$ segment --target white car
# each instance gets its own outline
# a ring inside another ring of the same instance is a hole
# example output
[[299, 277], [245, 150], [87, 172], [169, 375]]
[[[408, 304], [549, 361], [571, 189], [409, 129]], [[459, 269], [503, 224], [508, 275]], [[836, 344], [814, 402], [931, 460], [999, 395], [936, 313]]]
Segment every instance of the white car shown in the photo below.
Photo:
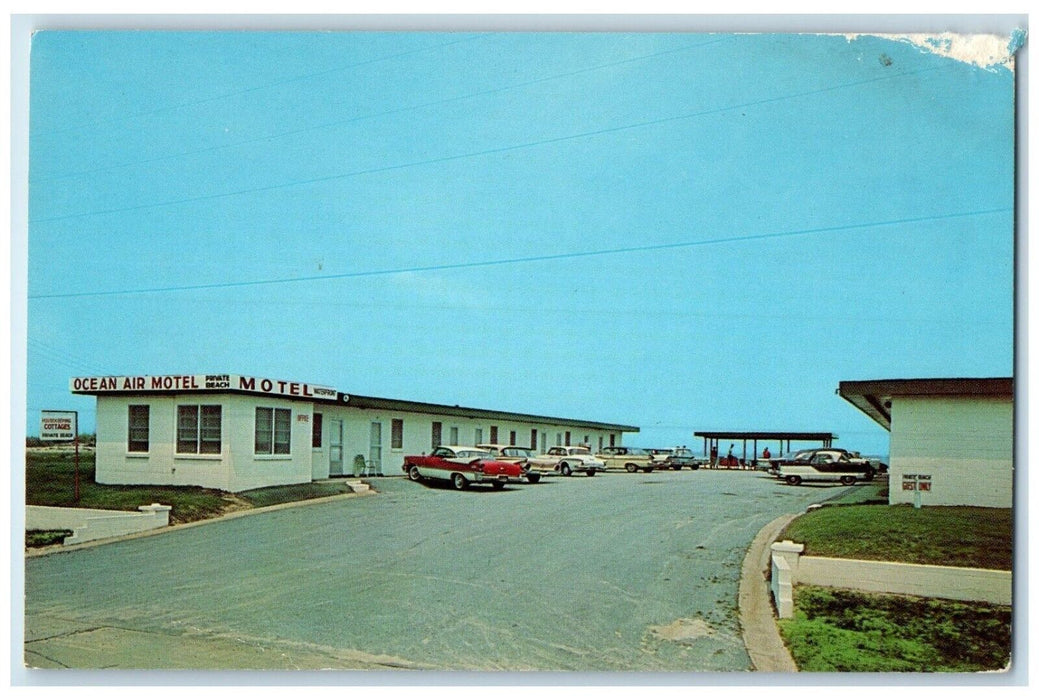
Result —
[[544, 454], [530, 458], [527, 462], [531, 470], [546, 473], [557, 473], [567, 476], [580, 471], [585, 473], [589, 476], [593, 476], [598, 472], [605, 471], [606, 467], [605, 463], [594, 456], [588, 448], [577, 446], [557, 446], [551, 448]]
[[609, 468], [622, 468], [631, 473], [641, 470], [648, 473], [653, 471], [658, 464], [647, 450], [639, 448], [616, 446], [602, 447], [596, 457], [600, 460]]
[[493, 454], [495, 459], [499, 461], [517, 463], [523, 468], [525, 477], [529, 483], [539, 483], [543, 473], [529, 469], [529, 462], [535, 455], [535, 451], [529, 448], [513, 445], [509, 445], [489, 443], [482, 443], [475, 446], [479, 449], [487, 450]]
[[652, 448], [645, 450], [650, 454], [651, 462], [655, 468], [665, 468], [665, 463], [674, 452], [674, 448]]
[[798, 458], [789, 462], [781, 463], [778, 467], [778, 478], [796, 486], [806, 481], [838, 481], [843, 484], [850, 485], [860, 481], [868, 481], [873, 479], [875, 471], [868, 461], [854, 457], [842, 449], [824, 449], [811, 450], [809, 455]]

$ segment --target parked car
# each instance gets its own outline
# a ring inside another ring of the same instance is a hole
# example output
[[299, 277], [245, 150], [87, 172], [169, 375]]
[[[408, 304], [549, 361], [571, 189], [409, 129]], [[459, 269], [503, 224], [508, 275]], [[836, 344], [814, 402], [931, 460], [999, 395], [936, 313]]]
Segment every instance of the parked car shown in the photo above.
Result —
[[650, 473], [656, 466], [649, 452], [640, 448], [612, 446], [601, 448], [600, 452], [594, 456], [605, 463], [607, 469], [612, 468], [622, 468], [631, 473], [641, 470]]
[[654, 466], [663, 468], [667, 458], [673, 453], [673, 448], [650, 448], [646, 450], [649, 454], [652, 462]]
[[805, 449], [783, 455], [770, 457], [768, 473], [778, 477], [779, 473], [779, 469], [781, 465], [806, 460], [814, 451], [814, 449]]
[[593, 476], [598, 472], [607, 470], [604, 462], [593, 455], [587, 447], [575, 446], [556, 446], [548, 449], [546, 453], [532, 457], [527, 462], [532, 472], [557, 473], [570, 477], [574, 472], [582, 471], [589, 476]]
[[875, 476], [875, 471], [869, 462], [860, 458], [854, 458], [845, 450], [824, 448], [810, 451], [811, 455], [779, 465], [778, 470], [778, 477], [792, 485], [797, 485], [805, 481], [838, 481], [843, 484], [849, 485], [861, 480], [870, 480]]
[[884, 474], [888, 472], [889, 468], [888, 464], [884, 463], [879, 456], [868, 456], [862, 458], [870, 463], [878, 474]]
[[689, 449], [684, 447], [677, 447], [670, 450], [670, 453], [663, 462], [662, 468], [669, 468], [673, 470], [681, 470], [684, 466], [694, 470], [698, 469], [706, 461], [698, 457]]
[[516, 463], [520, 465], [529, 483], [538, 483], [542, 476], [541, 472], [530, 469], [529, 460], [535, 456], [535, 451], [529, 448], [512, 445], [481, 443], [475, 447], [491, 452], [493, 457], [499, 461]]
[[809, 461], [814, 454], [823, 453], [830, 454], [832, 459], [842, 458], [853, 464], [860, 465], [865, 473], [870, 467], [873, 473], [883, 473], [888, 470], [888, 466], [875, 457], [863, 458], [858, 452], [854, 452], [841, 448], [830, 447], [826, 448], [818, 448], [804, 449], [783, 457], [769, 458], [770, 466], [769, 473], [778, 474], [779, 467], [786, 464]]
[[438, 446], [428, 455], [413, 455], [405, 457], [402, 469], [412, 481], [421, 481], [425, 479], [438, 479], [449, 480], [456, 489], [464, 490], [472, 483], [490, 483], [494, 489], [500, 489], [513, 480], [518, 481], [524, 477], [523, 468], [517, 463], [495, 460], [491, 452], [473, 447], [455, 446]]

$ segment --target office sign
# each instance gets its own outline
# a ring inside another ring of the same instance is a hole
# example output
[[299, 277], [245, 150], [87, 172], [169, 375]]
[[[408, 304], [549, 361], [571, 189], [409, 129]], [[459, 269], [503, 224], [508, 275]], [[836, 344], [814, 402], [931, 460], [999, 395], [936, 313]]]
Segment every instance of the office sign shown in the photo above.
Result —
[[40, 439], [46, 441], [70, 441], [75, 439], [78, 431], [77, 418], [77, 411], [57, 411], [43, 410], [41, 414], [41, 420]]

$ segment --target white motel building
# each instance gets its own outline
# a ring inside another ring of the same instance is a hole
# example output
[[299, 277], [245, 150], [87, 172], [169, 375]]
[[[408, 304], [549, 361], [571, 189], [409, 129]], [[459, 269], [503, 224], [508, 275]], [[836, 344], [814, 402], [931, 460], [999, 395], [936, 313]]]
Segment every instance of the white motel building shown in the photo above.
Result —
[[275, 485], [297, 484], [337, 476], [400, 476], [404, 454], [422, 454], [441, 444], [474, 445], [484, 443], [516, 444], [544, 451], [551, 445], [587, 444], [593, 449], [622, 444], [623, 433], [640, 431], [633, 426], [353, 395], [348, 395], [328, 386], [222, 373], [218, 375], [179, 375], [76, 377], [69, 380], [71, 393], [96, 396], [96, 481], [105, 484], [148, 484], [201, 486], [235, 492]]
[[964, 505], [1005, 508], [1013, 507], [1014, 483], [1014, 378], [947, 378], [943, 379], [890, 379], [840, 382], [838, 394], [890, 432], [889, 504], [913, 504], [941, 506]]

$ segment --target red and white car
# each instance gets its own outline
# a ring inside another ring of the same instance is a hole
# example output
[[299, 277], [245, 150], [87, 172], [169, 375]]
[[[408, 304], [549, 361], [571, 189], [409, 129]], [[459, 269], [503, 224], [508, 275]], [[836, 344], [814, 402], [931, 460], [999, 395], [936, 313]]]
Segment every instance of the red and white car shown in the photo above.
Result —
[[490, 483], [494, 489], [500, 489], [511, 481], [520, 481], [524, 475], [523, 467], [519, 464], [495, 460], [492, 453], [486, 450], [462, 446], [438, 446], [429, 455], [405, 456], [402, 468], [411, 480], [436, 479], [449, 480], [456, 489], [464, 490], [472, 483]]

